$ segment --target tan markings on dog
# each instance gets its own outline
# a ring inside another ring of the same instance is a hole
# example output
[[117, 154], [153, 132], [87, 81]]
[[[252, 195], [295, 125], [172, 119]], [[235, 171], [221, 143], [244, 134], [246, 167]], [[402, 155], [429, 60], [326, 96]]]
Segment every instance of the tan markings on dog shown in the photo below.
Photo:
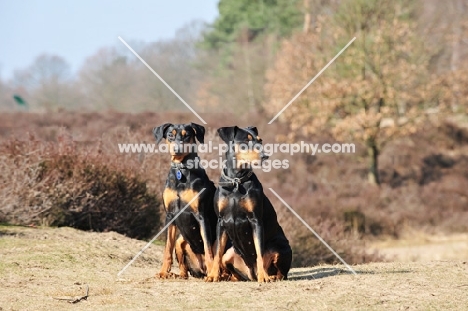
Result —
[[234, 268], [234, 271], [232, 271], [232, 275], [230, 281], [237, 282], [235, 281], [247, 280], [251, 279], [250, 275], [250, 270], [240, 255], [235, 252], [233, 247], [229, 248], [223, 256], [222, 261], [223, 266], [227, 271], [227, 265], [231, 264]]
[[276, 280], [283, 280], [285, 276], [282, 274], [278, 266], [278, 264], [279, 256], [280, 256], [278, 252], [275, 252], [273, 259], [273, 264], [277, 269]]
[[181, 163], [185, 157], [187, 155], [172, 155], [171, 157], [171, 161], [175, 163]]
[[258, 141], [262, 141], [261, 137], [259, 136], [256, 137]]
[[251, 140], [253, 139], [252, 135], [248, 134], [248, 139]]
[[218, 282], [220, 281], [220, 277], [222, 264], [222, 259], [225, 249], [228, 238], [227, 233], [223, 232], [218, 242], [218, 245], [216, 254], [213, 261], [213, 265], [211, 270], [208, 275], [205, 281], [210, 282]]
[[[190, 202], [194, 197], [198, 195], [198, 192], [195, 191], [191, 189], [189, 189], [180, 193], [180, 199], [186, 204]], [[198, 212], [199, 202], [199, 198], [197, 197], [190, 205], [193, 211]]]
[[269, 279], [266, 271], [265, 271], [263, 259], [261, 248], [261, 242], [258, 235], [254, 234], [254, 244], [256, 252], [257, 258], [257, 266], [256, 264], [257, 272], [257, 281], [260, 283], [269, 281]]
[[[176, 154], [175, 150], [174, 152], [174, 148], [177, 144], [175, 142], [171, 142], [167, 140], [166, 141], [169, 147], [169, 154], [170, 152], [172, 162], [177, 163], [179, 163], [183, 161], [183, 160], [187, 155], [187, 153]], [[182, 147], [183, 149], [183, 146]]]
[[239, 168], [243, 166], [244, 164], [259, 163], [260, 159], [260, 154], [253, 150], [252, 151], [240, 152], [235, 155], [237, 167]]
[[218, 209], [220, 212], [225, 208], [226, 208], [229, 202], [228, 199], [224, 198], [220, 198], [218, 202]]
[[252, 148], [247, 148], [247, 150], [243, 149], [238, 145], [240, 144], [236, 144], [235, 147], [235, 156], [237, 161], [249, 162], [253, 161], [260, 160], [260, 155], [258, 151], [254, 149], [252, 151]]
[[193, 268], [197, 268], [202, 271], [206, 274], [206, 267], [204, 263], [204, 256], [201, 254], [195, 254], [192, 249], [188, 243], [187, 242], [184, 246], [184, 252], [187, 257], [188, 255], [189, 265]]
[[156, 275], [160, 278], [166, 278], [171, 277], [171, 273], [170, 272], [172, 264], [172, 254], [174, 250], [176, 233], [176, 226], [172, 224], [168, 227], [166, 243], [163, 258], [163, 264], [161, 269], [158, 275]]
[[172, 134], [175, 135], [176, 135], [177, 131], [174, 129], [173, 131], [172, 129]]
[[255, 207], [255, 203], [250, 199], [244, 199], [240, 201], [239, 204], [242, 208], [248, 212], [253, 212]]
[[252, 161], [259, 160], [260, 158], [260, 157], [259, 153], [253, 150], [252, 151], [240, 152], [236, 154], [236, 158], [237, 160]]
[[268, 275], [269, 280], [272, 281], [279, 281], [284, 279], [284, 276], [281, 272], [278, 266], [279, 254], [278, 252], [274, 251], [266, 251], [264, 255], [263, 254], [264, 267], [265, 271], [268, 271], [271, 265], [272, 266], [273, 265], [275, 267], [277, 271], [275, 275]]
[[266, 251], [263, 256], [264, 268], [267, 272], [268, 270], [268, 269], [272, 263], [275, 255], [276, 254], [270, 251]]
[[166, 188], [163, 193], [163, 199], [164, 205], [167, 209], [168, 208], [171, 202], [178, 199], [178, 197], [177, 192], [171, 189], [167, 188]]
[[187, 132], [185, 131], [187, 130], [182, 130], [181, 133], [182, 136], [185, 136]]

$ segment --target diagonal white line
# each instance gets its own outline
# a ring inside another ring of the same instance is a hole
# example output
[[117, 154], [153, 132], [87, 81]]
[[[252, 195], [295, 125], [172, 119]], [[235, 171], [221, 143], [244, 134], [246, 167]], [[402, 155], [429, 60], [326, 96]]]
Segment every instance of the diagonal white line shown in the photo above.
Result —
[[206, 188], [203, 188], [200, 192], [187, 203], [179, 212], [164, 226], [158, 234], [141, 249], [133, 258], [116, 276], [120, 276], [137, 258], [155, 241], [157, 237], [167, 229], [187, 208], [196, 199], [201, 195]]
[[320, 242], [321, 242], [342, 262], [354, 275], [358, 275], [357, 274], [354, 269], [353, 269], [343, 260], [339, 254], [334, 251], [329, 244], [324, 241], [318, 234], [318, 233], [309, 226], [298, 213], [294, 211], [280, 196], [271, 188], [268, 189], [287, 207], [304, 225], [318, 238]]
[[280, 112], [278, 112], [276, 116], [270, 120], [268, 124], [272, 124], [272, 122], [276, 120], [297, 98], [302, 94], [304, 90], [308, 88], [325, 70], [343, 53], [353, 42], [356, 38], [357, 37], [354, 37], [334, 58], [313, 78], [308, 82], [306, 86], [304, 86], [300, 92], [290, 100], [288, 104], [285, 107], [284, 106]]
[[167, 84], [165, 80], [147, 64], [126, 42], [126, 41], [119, 36], [118, 38], [135, 56], [153, 73], [170, 91], [188, 108], [192, 113], [196, 115], [201, 122], [206, 125], [207, 124], [193, 108], [179, 95], [176, 91], [171, 88], [169, 84]]

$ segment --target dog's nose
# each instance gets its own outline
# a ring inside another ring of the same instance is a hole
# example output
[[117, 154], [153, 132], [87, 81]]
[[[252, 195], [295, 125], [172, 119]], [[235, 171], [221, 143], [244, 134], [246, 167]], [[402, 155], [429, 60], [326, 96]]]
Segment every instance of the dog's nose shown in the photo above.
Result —
[[264, 161], [262, 160], [266, 160], [270, 157], [269, 156], [262, 152], [260, 156], [261, 156], [261, 160]]

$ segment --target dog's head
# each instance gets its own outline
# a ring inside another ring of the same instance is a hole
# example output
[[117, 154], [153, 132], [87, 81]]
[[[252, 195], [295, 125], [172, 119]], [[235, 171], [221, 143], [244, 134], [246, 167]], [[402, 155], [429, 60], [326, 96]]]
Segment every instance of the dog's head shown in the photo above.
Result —
[[236, 126], [231, 127], [223, 127], [218, 129], [218, 134], [223, 141], [228, 144], [228, 150], [225, 157], [229, 160], [231, 158], [235, 159], [236, 167], [237, 169], [246, 168], [250, 168], [254, 165], [261, 165], [261, 162], [269, 158], [263, 152], [262, 140], [258, 135], [258, 131], [256, 127], [240, 128]]
[[169, 147], [169, 151], [173, 162], [178, 163], [182, 162], [185, 157], [190, 154], [196, 152], [196, 141], [204, 143], [205, 128], [202, 126], [194, 123], [184, 124], [178, 124], [166, 123], [158, 127], [153, 128], [153, 134], [158, 145], [164, 138]]

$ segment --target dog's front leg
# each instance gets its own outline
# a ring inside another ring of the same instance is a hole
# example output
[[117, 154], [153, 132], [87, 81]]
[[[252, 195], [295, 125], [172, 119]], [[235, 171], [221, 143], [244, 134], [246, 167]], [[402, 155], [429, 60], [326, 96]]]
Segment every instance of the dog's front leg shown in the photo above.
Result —
[[206, 223], [204, 217], [200, 214], [199, 213], [198, 218], [200, 225], [200, 230], [201, 236], [203, 240], [204, 245], [205, 261], [206, 268], [207, 274], [211, 271], [213, 262], [213, 257], [211, 241], [211, 234], [207, 229]]
[[222, 225], [222, 219], [219, 217], [217, 227], [217, 250], [213, 262], [211, 270], [205, 280], [205, 281], [210, 282], [220, 282], [220, 271], [222, 264], [222, 257], [224, 253], [226, 246], [228, 237]]
[[188, 278], [188, 268], [187, 266], [185, 256], [186, 258], [186, 249], [188, 244], [181, 235], [176, 241], [175, 244], [175, 252], [177, 260], [179, 264], [180, 276], [181, 278], [186, 279]]
[[168, 278], [173, 276], [170, 272], [173, 260], [173, 253], [175, 244], [176, 234], [176, 226], [173, 224], [171, 224], [168, 229], [166, 243], [163, 258], [163, 264], [161, 269], [158, 275], [160, 279], [161, 278]]
[[263, 250], [264, 246], [263, 239], [263, 227], [260, 221], [256, 218], [252, 218], [250, 219], [253, 231], [253, 236], [254, 244], [256, 252], [257, 282], [269, 282], [269, 278], [267, 272], [265, 271], [263, 257]]

